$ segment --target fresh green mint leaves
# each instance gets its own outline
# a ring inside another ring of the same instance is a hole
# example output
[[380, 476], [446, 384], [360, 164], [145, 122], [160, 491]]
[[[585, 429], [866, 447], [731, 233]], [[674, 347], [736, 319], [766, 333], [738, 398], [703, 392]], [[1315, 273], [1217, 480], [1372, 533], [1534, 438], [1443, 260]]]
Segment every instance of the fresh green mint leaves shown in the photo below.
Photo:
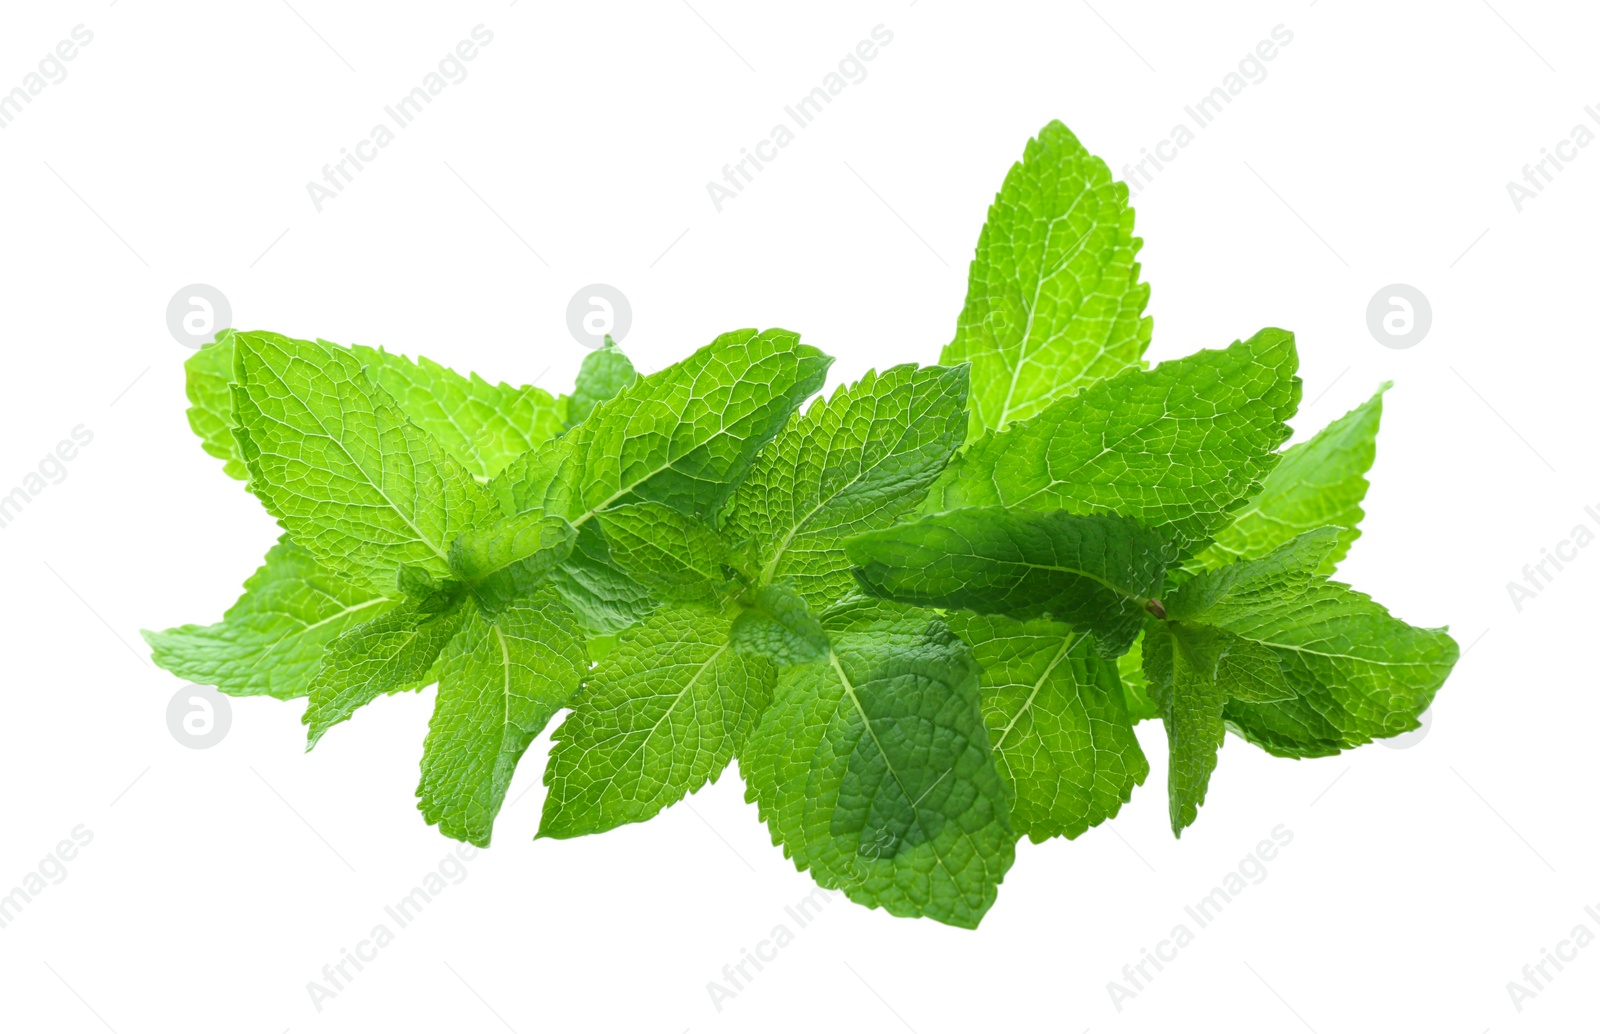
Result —
[[980, 235], [955, 335], [935, 366], [897, 365], [819, 396], [832, 359], [787, 330], [737, 330], [644, 377], [611, 341], [586, 357], [570, 395], [496, 382], [376, 348], [227, 330], [188, 361], [189, 421], [206, 450], [261, 501], [285, 532], [219, 623], [144, 633], [158, 665], [231, 694], [306, 699], [307, 748], [382, 696], [436, 686], [416, 794], [424, 818], [448, 836], [486, 846], [523, 752], [555, 720], [539, 836], [566, 839], [648, 819], [736, 768], [775, 845], [819, 883], [886, 912], [973, 928], [995, 900], [1019, 839], [1073, 838], [1114, 816], [1150, 772], [1134, 725], [1154, 717], [1166, 728], [1169, 815], [1175, 834], [1196, 820], [1228, 730], [1278, 757], [1321, 757], [1413, 729], [1459, 655], [1445, 631], [1412, 627], [1332, 576], [1357, 534], [1385, 391], [1304, 442], [1284, 449], [1301, 393], [1293, 335], [1276, 329], [1153, 367], [1143, 359], [1152, 331], [1126, 188], [1060, 123], [1051, 123], [1007, 175]]

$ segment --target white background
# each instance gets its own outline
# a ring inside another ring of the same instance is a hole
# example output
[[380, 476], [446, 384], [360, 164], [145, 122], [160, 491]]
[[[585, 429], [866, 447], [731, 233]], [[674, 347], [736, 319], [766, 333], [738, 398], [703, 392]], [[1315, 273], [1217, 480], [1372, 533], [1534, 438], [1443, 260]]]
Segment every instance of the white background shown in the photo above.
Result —
[[[1597, 909], [1595, 605], [1600, 549], [1586, 550], [1518, 612], [1506, 586], [1600, 507], [1594, 459], [1594, 235], [1600, 147], [1589, 147], [1518, 213], [1505, 187], [1600, 105], [1592, 48], [1600, 22], [1580, 4], [1275, 2], [1180, 4], [733, 3], [515, 3], [122, 3], [7, 4], [0, 29], [0, 89], [10, 89], [80, 23], [94, 40], [0, 135], [0, 309], [4, 348], [0, 494], [16, 486], [79, 423], [94, 439], [0, 536], [7, 680], [0, 717], [0, 891], [23, 879], [79, 823], [94, 839], [0, 936], [0, 1026], [16, 1031], [887, 1030], [1573, 1031], [1598, 1005], [1600, 945], [1585, 949], [1517, 1012], [1505, 986]], [[137, 629], [217, 620], [275, 536], [274, 524], [188, 433], [181, 362], [163, 313], [179, 287], [201, 281], [227, 294], [237, 326], [373, 344], [563, 391], [584, 354], [565, 328], [566, 302], [585, 283], [615, 284], [633, 303], [627, 350], [651, 370], [737, 326], [787, 326], [838, 357], [834, 381], [902, 361], [933, 362], [952, 331], [986, 205], [1031, 133], [1059, 117], [1115, 169], [1140, 158], [1278, 24], [1294, 41], [1136, 200], [1158, 360], [1225, 344], [1269, 324], [1297, 331], [1307, 403], [1294, 423], [1304, 437], [1392, 378], [1363, 535], [1341, 573], [1416, 625], [1450, 624], [1466, 652], [1418, 744], [1296, 764], [1229, 738], [1199, 822], [1178, 843], [1167, 830], [1163, 731], [1140, 725], [1153, 773], [1118, 819], [1073, 842], [1025, 845], [977, 933], [833, 903], [718, 1013], [705, 986], [772, 930], [813, 885], [772, 847], [735, 773], [650, 823], [572, 842], [534, 841], [547, 734], [527, 754], [488, 851], [318, 1013], [306, 988], [452, 849], [415, 811], [412, 789], [433, 692], [379, 701], [305, 756], [298, 704], [238, 699], [229, 736], [208, 751], [179, 745], [164, 718], [179, 681], [150, 665]], [[880, 23], [894, 34], [867, 71], [719, 214], [705, 190]], [[305, 190], [479, 23], [494, 42], [320, 214]], [[1106, 989], [1280, 823], [1294, 834], [1267, 872], [1118, 1012]], [[1411, 350], [1383, 348], [1366, 329], [1368, 299], [1398, 281], [1431, 299], [1432, 331]]]

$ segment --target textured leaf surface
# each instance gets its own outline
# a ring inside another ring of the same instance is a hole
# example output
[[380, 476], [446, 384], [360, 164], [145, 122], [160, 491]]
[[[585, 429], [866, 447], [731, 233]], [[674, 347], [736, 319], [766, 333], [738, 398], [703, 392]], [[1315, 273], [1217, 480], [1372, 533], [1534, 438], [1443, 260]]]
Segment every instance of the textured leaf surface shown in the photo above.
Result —
[[185, 361], [186, 394], [190, 404], [187, 415], [191, 428], [202, 441], [202, 446], [207, 453], [224, 461], [224, 472], [230, 477], [245, 481], [249, 476], [232, 431], [233, 421], [231, 386], [233, 378], [233, 329], [218, 332], [213, 343], [198, 350]]
[[947, 618], [952, 628], [968, 643], [980, 668], [983, 713], [1000, 770], [1015, 796], [1010, 820], [1017, 835], [1039, 842], [1054, 836], [1075, 837], [1115, 815], [1150, 769], [1132, 729], [1115, 663], [1092, 651], [1088, 638], [1065, 625], [1047, 620], [1019, 621], [1003, 617], [955, 613]]
[[826, 607], [854, 588], [842, 544], [849, 534], [887, 526], [918, 505], [965, 433], [966, 369], [904, 365], [877, 374], [869, 371], [861, 380], [814, 404], [772, 443], [737, 493], [730, 511], [728, 535], [754, 544], [760, 581], [784, 580], [814, 606]]
[[1142, 657], [1142, 634], [1134, 642], [1128, 651], [1117, 658], [1118, 673], [1122, 681], [1124, 698], [1130, 717], [1136, 722], [1157, 717], [1160, 711], [1150, 699], [1148, 685], [1143, 672]]
[[1185, 556], [1230, 522], [1230, 513], [1252, 495], [1278, 459], [1277, 449], [1290, 434], [1286, 422], [1301, 396], [1292, 334], [1270, 329], [1222, 350], [1210, 350], [1099, 382], [1000, 433], [986, 434], [950, 466], [927, 509], [940, 510], [989, 504], [1078, 513], [1115, 513], [1169, 534]]
[[618, 568], [666, 600], [693, 600], [710, 598], [727, 580], [722, 569], [729, 559], [726, 541], [703, 521], [659, 502], [649, 501], [613, 507], [601, 512], [596, 518], [607, 541], [612, 559]]
[[[447, 452], [480, 479], [488, 478], [521, 453], [562, 432], [568, 403], [534, 387], [487, 383], [474, 373], [462, 376], [425, 358], [411, 359], [378, 349], [352, 345], [349, 349], [322, 340], [321, 345], [357, 356], [374, 382], [386, 389], [409, 419], [436, 437]], [[189, 422], [208, 453], [225, 461], [225, 474], [243, 480], [249, 477], [232, 431], [234, 424], [230, 383], [234, 381], [234, 330], [223, 330], [214, 343], [195, 353], [185, 364]]]
[[1271, 649], [1259, 643], [1226, 633], [1221, 633], [1225, 637], [1217, 671], [1217, 681], [1226, 690], [1228, 699], [1257, 704], [1271, 704], [1294, 699], [1296, 694], [1284, 675], [1279, 661]]
[[1274, 703], [1230, 702], [1226, 717], [1248, 738], [1272, 752], [1292, 756], [1319, 756], [1418, 728], [1417, 716], [1429, 705], [1460, 654], [1457, 645], [1445, 630], [1416, 628], [1396, 618], [1368, 596], [1321, 575], [1327, 556], [1338, 547], [1338, 528], [1301, 535], [1260, 560], [1242, 561], [1192, 579], [1169, 600], [1169, 614], [1218, 627], [1272, 651], [1296, 699]]
[[564, 518], [531, 511], [485, 525], [456, 539], [450, 550], [451, 571], [466, 584], [479, 605], [492, 613], [519, 599], [527, 597], [572, 553], [577, 533]]
[[730, 635], [735, 652], [764, 656], [778, 666], [810, 663], [824, 659], [829, 651], [828, 637], [819, 619], [811, 614], [803, 598], [785, 585], [768, 585], [753, 593], [753, 606], [744, 610], [734, 619]]
[[996, 507], [978, 507], [937, 514], [852, 538], [845, 547], [863, 585], [873, 594], [904, 602], [1027, 619], [1047, 615], [1097, 636], [1109, 656], [1125, 652], [1143, 625], [1145, 604], [1162, 589], [1166, 546], [1164, 538], [1125, 519], [1107, 515], [1075, 515], [1062, 512], [1040, 513]]
[[648, 589], [626, 573], [612, 560], [609, 545], [597, 522], [590, 521], [579, 529], [572, 553], [551, 573], [551, 583], [583, 627], [591, 633], [605, 635], [618, 633], [641, 620], [657, 606], [658, 602]]
[[391, 395], [410, 419], [439, 442], [442, 448], [482, 481], [493, 477], [514, 458], [565, 431], [567, 403], [532, 385], [491, 384], [474, 373], [463, 376], [423, 356], [415, 360], [377, 348], [355, 345], [350, 350], [366, 366], [369, 377]]
[[323, 565], [380, 593], [394, 590], [397, 567], [410, 563], [447, 576], [448, 544], [492, 513], [493, 502], [467, 471], [429, 436], [410, 422], [386, 392], [372, 384], [350, 351], [253, 331], [235, 335], [234, 405], [240, 451], [251, 473], [250, 486], [295, 540]]
[[729, 616], [702, 608], [668, 607], [654, 613], [642, 624], [622, 634], [616, 646], [592, 671], [570, 714], [557, 730], [545, 781], [549, 788], [539, 835], [565, 837], [604, 831], [625, 823], [645, 820], [721, 775], [770, 700], [776, 672], [764, 658], [737, 654], [729, 645]]
[[1050, 404], [1094, 382], [1138, 366], [1150, 340], [1152, 321], [1142, 315], [1150, 288], [1138, 282], [1139, 266], [1134, 259], [1143, 242], [1133, 235], [1134, 211], [1127, 207], [1127, 188], [1059, 122], [1051, 122], [1027, 145], [1022, 161], [1013, 165], [991, 207], [970, 268], [967, 296], [954, 339], [943, 349], [941, 363], [972, 363], [972, 437], [1038, 414]]
[[1144, 636], [1142, 657], [1151, 695], [1159, 707], [1167, 733], [1169, 753], [1168, 779], [1170, 824], [1175, 836], [1194, 822], [1205, 797], [1225, 731], [1223, 711], [1227, 698], [1226, 688], [1218, 683], [1217, 672], [1223, 649], [1222, 637], [1213, 627], [1175, 622], [1152, 621]]
[[310, 684], [308, 706], [301, 721], [308, 726], [308, 750], [332, 726], [346, 720], [358, 709], [380, 696], [423, 687], [433, 680], [432, 670], [435, 660], [463, 623], [465, 608], [437, 614], [424, 613], [408, 602], [350, 629], [330, 643]]
[[853, 901], [898, 915], [925, 916], [956, 926], [974, 927], [996, 898], [997, 888], [1014, 857], [1014, 835], [1009, 824], [1010, 794], [994, 762], [980, 708], [976, 663], [966, 645], [930, 612], [875, 601], [843, 605], [822, 617], [834, 648], [826, 662], [782, 669], [773, 701], [739, 757], [749, 796], [788, 857], [825, 887], [842, 889]]
[[382, 595], [343, 579], [317, 564], [311, 556], [285, 536], [268, 553], [263, 564], [244, 584], [244, 593], [218, 623], [208, 626], [186, 625], [160, 632], [143, 631], [156, 664], [177, 676], [236, 696], [267, 695], [286, 700], [304, 696], [328, 644], [347, 630], [388, 610], [395, 605]]
[[1298, 535], [1330, 525], [1340, 529], [1337, 544], [1324, 561], [1321, 573], [1331, 574], [1360, 533], [1359, 524], [1364, 515], [1361, 505], [1369, 485], [1365, 477], [1374, 459], [1386, 382], [1372, 398], [1318, 432], [1314, 437], [1288, 449], [1254, 496], [1229, 525], [1217, 534], [1215, 543], [1196, 556], [1188, 566], [1194, 570], [1218, 567], [1233, 559], [1252, 559], [1264, 556]]
[[802, 401], [820, 388], [831, 359], [790, 332], [743, 330], [724, 334], [686, 359], [639, 380], [599, 406], [567, 436], [573, 439], [571, 482], [576, 487], [573, 511], [566, 514], [577, 525], [597, 510], [623, 503], [655, 500], [696, 516], [708, 516], [724, 504], [762, 447], [776, 435]]
[[588, 665], [581, 634], [553, 591], [547, 589], [491, 618], [471, 608], [461, 629], [440, 658], [438, 695], [426, 740], [418, 790], [419, 806], [426, 820], [448, 836], [484, 847], [489, 843], [492, 827], [519, 759], [548, 721], [575, 694]]
[[587, 418], [595, 405], [613, 397], [637, 379], [637, 374], [631, 362], [607, 334], [604, 346], [585, 356], [575, 380], [575, 387], [567, 402], [566, 427], [573, 427]]

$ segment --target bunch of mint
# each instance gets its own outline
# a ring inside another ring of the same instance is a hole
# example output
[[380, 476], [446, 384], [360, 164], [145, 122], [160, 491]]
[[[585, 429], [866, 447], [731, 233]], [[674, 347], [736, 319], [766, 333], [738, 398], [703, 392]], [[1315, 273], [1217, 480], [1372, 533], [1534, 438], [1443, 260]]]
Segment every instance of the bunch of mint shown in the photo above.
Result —
[[1051, 123], [1008, 173], [981, 234], [956, 335], [936, 366], [899, 365], [815, 399], [832, 360], [787, 330], [729, 332], [674, 365], [642, 378], [612, 344], [587, 356], [570, 396], [461, 376], [428, 360], [259, 332], [226, 332], [188, 362], [189, 420], [209, 451], [257, 495], [286, 531], [220, 623], [145, 634], [164, 669], [231, 694], [303, 698], [310, 743], [381, 695], [438, 685], [417, 791], [422, 815], [448, 836], [485, 846], [520, 757], [558, 711], [540, 836], [564, 838], [645, 820], [718, 777], [734, 760], [776, 844], [821, 884], [891, 913], [974, 927], [992, 904], [1020, 838], [1074, 837], [1114, 815], [1149, 772], [1133, 724], [1157, 716], [1167, 728], [1171, 825], [1176, 834], [1196, 818], [1226, 729], [1279, 757], [1319, 757], [1413, 729], [1459, 655], [1445, 631], [1413, 628], [1330, 575], [1357, 535], [1383, 392], [1303, 443], [1282, 451], [1301, 394], [1292, 335], [1279, 330], [1149, 368], [1142, 358], [1151, 334], [1126, 188], [1060, 124]]

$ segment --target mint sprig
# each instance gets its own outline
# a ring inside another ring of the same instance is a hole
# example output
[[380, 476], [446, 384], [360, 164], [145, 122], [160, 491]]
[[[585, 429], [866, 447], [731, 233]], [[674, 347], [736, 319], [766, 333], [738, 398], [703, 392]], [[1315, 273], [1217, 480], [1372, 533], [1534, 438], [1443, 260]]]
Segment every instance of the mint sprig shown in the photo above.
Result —
[[974, 927], [995, 900], [1019, 838], [1074, 837], [1115, 816], [1150, 772], [1134, 726], [1155, 717], [1167, 727], [1170, 822], [1177, 834], [1198, 818], [1228, 729], [1278, 757], [1324, 756], [1413, 729], [1459, 655], [1445, 630], [1413, 628], [1332, 575], [1358, 533], [1384, 391], [1305, 442], [1284, 450], [1301, 393], [1293, 335], [1279, 329], [1151, 367], [1143, 359], [1151, 334], [1126, 188], [1061, 123], [1050, 124], [1007, 175], [980, 236], [955, 336], [934, 366], [899, 365], [818, 396], [832, 359], [787, 330], [737, 330], [642, 378], [612, 341], [586, 358], [570, 396], [456, 373], [428, 359], [261, 332], [226, 331], [187, 363], [190, 424], [228, 475], [244, 479], [285, 531], [220, 623], [144, 633], [162, 668], [233, 694], [307, 698], [308, 746], [382, 696], [438, 684], [416, 793], [425, 819], [448, 836], [486, 846], [516, 768], [531, 741], [556, 718], [539, 836], [561, 840], [646, 820], [721, 776], [734, 762], [776, 845], [821, 884], [891, 913]]

